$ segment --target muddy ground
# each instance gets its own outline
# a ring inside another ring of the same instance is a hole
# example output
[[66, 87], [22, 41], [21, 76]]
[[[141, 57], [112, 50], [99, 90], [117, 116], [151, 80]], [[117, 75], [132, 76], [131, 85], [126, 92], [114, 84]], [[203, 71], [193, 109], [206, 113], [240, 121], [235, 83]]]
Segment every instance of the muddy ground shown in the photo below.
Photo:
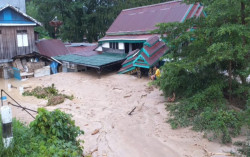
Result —
[[[78, 126], [86, 133], [79, 138], [84, 139], [84, 154], [93, 154], [93, 157], [199, 157], [212, 156], [214, 157], [225, 156], [231, 151], [236, 149], [231, 145], [223, 145], [218, 142], [211, 142], [203, 138], [203, 134], [195, 132], [187, 128], [172, 130], [170, 125], [166, 121], [168, 117], [168, 113], [165, 109], [166, 100], [159, 89], [148, 87], [149, 80], [147, 78], [137, 79], [136, 77], [127, 75], [108, 74], [99, 79], [94, 73], [62, 73], [40, 78], [32, 78], [25, 81], [7, 80], [0, 80], [0, 86], [4, 89], [19, 102], [24, 106], [35, 110], [40, 107], [44, 107], [50, 110], [59, 109], [73, 115], [73, 118]], [[62, 104], [55, 106], [46, 107], [47, 100], [43, 100], [32, 97], [23, 97], [18, 87], [29, 87], [33, 88], [37, 86], [48, 86], [54, 83], [57, 89], [63, 93], [69, 95], [73, 94], [75, 98], [73, 101], [67, 100]], [[24, 122], [28, 123], [34, 119], [22, 110], [12, 107], [13, 111], [13, 116]], [[135, 107], [137, 107], [131, 116], [127, 114]], [[8, 89], [8, 84], [12, 84], [15, 88]]]

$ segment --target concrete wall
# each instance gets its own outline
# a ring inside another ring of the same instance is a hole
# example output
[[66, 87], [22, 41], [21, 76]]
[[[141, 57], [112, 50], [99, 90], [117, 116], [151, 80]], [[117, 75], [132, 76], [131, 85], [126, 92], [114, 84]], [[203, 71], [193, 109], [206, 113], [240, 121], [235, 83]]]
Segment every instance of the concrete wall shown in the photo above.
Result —
[[102, 47], [105, 48], [110, 48], [109, 43], [110, 42], [106, 42], [102, 44]]
[[9, 4], [10, 5], [11, 5], [19, 9], [23, 12], [26, 13], [26, 9], [25, 0], [0, 0], [0, 8], [1, 8]]
[[119, 43], [118, 48], [119, 46], [119, 50], [124, 50], [125, 48], [125, 44], [123, 43]]

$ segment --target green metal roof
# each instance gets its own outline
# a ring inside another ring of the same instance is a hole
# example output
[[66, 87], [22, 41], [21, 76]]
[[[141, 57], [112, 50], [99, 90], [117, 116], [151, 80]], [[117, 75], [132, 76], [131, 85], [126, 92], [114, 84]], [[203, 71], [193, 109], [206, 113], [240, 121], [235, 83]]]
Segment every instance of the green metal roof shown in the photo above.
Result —
[[59, 56], [53, 57], [56, 59], [62, 61], [69, 62], [73, 63], [87, 66], [92, 67], [99, 67], [112, 63], [120, 61], [125, 59], [126, 58], [126, 54], [122, 54], [108, 53], [101, 53], [103, 54], [92, 56], [84, 56], [73, 54]]

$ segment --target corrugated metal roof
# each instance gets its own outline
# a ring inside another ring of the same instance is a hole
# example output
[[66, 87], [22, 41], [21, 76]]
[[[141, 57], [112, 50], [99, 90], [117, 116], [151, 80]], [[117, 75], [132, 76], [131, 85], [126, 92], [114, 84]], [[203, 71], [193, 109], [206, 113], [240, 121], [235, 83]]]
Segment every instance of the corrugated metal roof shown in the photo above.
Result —
[[136, 59], [138, 55], [133, 56], [132, 58], [128, 59], [127, 59], [121, 64], [124, 65], [130, 62], [135, 60]]
[[98, 46], [99, 45], [95, 44], [91, 46], [72, 46], [74, 47], [67, 46], [67, 48], [70, 54], [77, 54], [83, 56], [91, 56], [100, 54], [96, 51], [95, 50]]
[[128, 57], [129, 57], [133, 55], [139, 51], [139, 49], [135, 49], [137, 50], [131, 51], [129, 52], [127, 56]]
[[161, 48], [166, 45], [164, 42], [160, 41], [161, 42], [158, 42], [151, 47], [145, 46], [144, 47], [144, 48], [150, 56], [160, 49]]
[[160, 38], [157, 36], [153, 36], [149, 38], [144, 44], [150, 47], [152, 46], [157, 42], [158, 42]]
[[41, 40], [38, 42], [36, 44], [37, 47], [40, 54], [41, 53], [43, 55], [47, 56], [52, 57], [56, 56], [69, 54], [69, 53], [63, 42], [60, 40], [54, 39], [51, 39], [47, 40]]
[[132, 65], [134, 64], [132, 64], [125, 67], [122, 67], [118, 72], [118, 73], [122, 73], [130, 69], [131, 68], [136, 68]]
[[74, 54], [65, 55], [61, 56], [59, 56], [53, 57], [56, 59], [60, 61], [71, 62], [71, 63], [83, 65], [91, 67], [97, 67], [104, 66], [108, 64], [120, 61], [123, 61], [126, 57], [126, 55], [117, 54], [107, 53], [101, 53], [103, 54], [93, 56], [89, 56], [87, 57]]
[[165, 46], [161, 48], [161, 49], [157, 51], [158, 52], [153, 55], [154, 56], [148, 57], [145, 53], [141, 53], [141, 55], [145, 58], [143, 59], [147, 59], [146, 60], [151, 67], [156, 62], [165, 54], [168, 49], [166, 45]]
[[156, 29], [155, 25], [159, 23], [180, 22], [189, 14], [189, 12], [193, 5], [188, 5], [184, 3], [181, 1], [170, 1], [172, 2], [167, 2], [153, 5], [136, 8], [129, 9], [125, 10], [122, 11], [114, 22], [106, 33], [108, 35], [122, 34], [139, 33], [150, 33], [148, 32]]

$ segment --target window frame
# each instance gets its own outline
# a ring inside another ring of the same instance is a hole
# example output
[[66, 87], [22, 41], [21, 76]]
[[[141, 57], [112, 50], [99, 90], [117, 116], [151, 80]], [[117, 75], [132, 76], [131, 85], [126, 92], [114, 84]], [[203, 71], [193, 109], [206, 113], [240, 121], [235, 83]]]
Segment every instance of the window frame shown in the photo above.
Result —
[[28, 35], [27, 30], [18, 30], [16, 31], [17, 33], [17, 45], [19, 48], [24, 47], [28, 47], [29, 46]]
[[117, 42], [109, 42], [109, 47], [112, 49], [119, 49], [119, 43]]

